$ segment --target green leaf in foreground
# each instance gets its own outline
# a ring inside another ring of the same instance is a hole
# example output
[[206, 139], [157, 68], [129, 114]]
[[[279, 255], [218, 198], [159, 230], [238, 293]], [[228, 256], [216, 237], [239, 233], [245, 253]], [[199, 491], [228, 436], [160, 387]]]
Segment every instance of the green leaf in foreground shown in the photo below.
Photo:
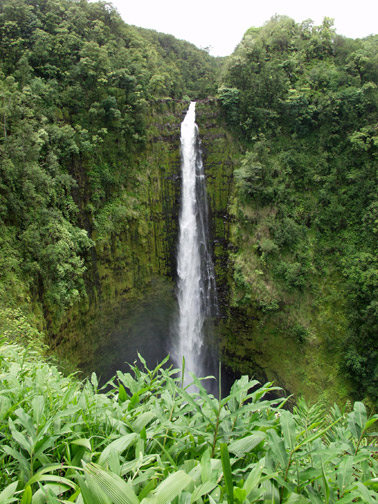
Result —
[[230, 462], [229, 454], [227, 444], [221, 443], [220, 447], [223, 472], [225, 483], [226, 490], [227, 494], [227, 497], [229, 504], [233, 504], [234, 500], [233, 493], [233, 485], [232, 472]]
[[176, 472], [169, 475], [168, 478], [161, 483], [159, 485], [150, 495], [141, 501], [141, 504], [166, 504], [170, 502], [177, 496], [193, 481], [191, 477], [182, 470]]
[[[93, 477], [93, 479], [114, 504], [139, 504], [139, 501], [133, 489], [131, 484], [126, 483], [123, 479], [113, 473], [105, 470], [97, 464], [91, 463], [84, 466], [85, 473]], [[91, 478], [87, 478], [89, 488], [91, 486]]]

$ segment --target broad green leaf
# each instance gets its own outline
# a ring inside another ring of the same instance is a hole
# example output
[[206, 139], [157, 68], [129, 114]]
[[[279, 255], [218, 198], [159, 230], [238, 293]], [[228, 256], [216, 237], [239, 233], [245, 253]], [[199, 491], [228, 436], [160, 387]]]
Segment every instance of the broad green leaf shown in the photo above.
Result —
[[[154, 482], [153, 489], [156, 487], [157, 483], [157, 478], [160, 477], [160, 473], [157, 470], [157, 468], [158, 467], [154, 466], [142, 471], [139, 471], [140, 476], [136, 477], [133, 481], [133, 486], [142, 485], [152, 481]], [[140, 494], [138, 497], [141, 500]]]
[[211, 480], [212, 470], [211, 471], [210, 453], [210, 449], [206, 449], [208, 450], [205, 450], [203, 454], [202, 453], [200, 468], [201, 466], [201, 479], [202, 483], [205, 483]]
[[215, 415], [218, 415], [219, 407], [218, 401], [215, 399], [210, 397], [207, 391], [204, 387], [201, 382], [192, 372], [189, 373], [192, 379], [194, 384], [197, 388], [200, 396], [208, 405]]
[[132, 443], [137, 441], [138, 437], [137, 433], [131, 433], [123, 436], [115, 440], [106, 447], [101, 454], [98, 461], [100, 465], [104, 464], [108, 458], [111, 451], [113, 450], [117, 453], [120, 454], [128, 448]]
[[247, 392], [258, 385], [260, 383], [256, 380], [248, 380], [248, 376], [242, 376], [241, 378], [235, 381], [231, 388], [230, 394], [228, 396], [221, 400], [221, 406], [223, 407], [232, 400], [235, 399], [237, 405], [241, 404], [243, 401], [247, 400], [249, 396], [248, 396]]
[[91, 444], [89, 439], [83, 438], [79, 438], [81, 439], [76, 439], [72, 441], [71, 440], [71, 444], [81, 446], [85, 448], [89, 451], [91, 451]]
[[343, 496], [345, 491], [348, 487], [350, 483], [353, 473], [353, 456], [345, 456], [341, 461], [337, 470], [337, 482], [341, 497]]
[[16, 429], [14, 424], [11, 419], [9, 419], [9, 423], [11, 432], [14, 439], [18, 444], [19, 446], [30, 454], [31, 454], [32, 450], [32, 445], [28, 439], [20, 432]]
[[139, 501], [141, 501], [146, 497], [148, 496], [151, 491], [155, 489], [156, 485], [156, 479], [150, 479], [150, 481], [144, 486], [142, 490], [139, 494], [138, 497]]
[[279, 492], [277, 488], [270, 479], [267, 480], [262, 482], [262, 486], [265, 490], [265, 492], [263, 498], [265, 503], [274, 504], [280, 504], [280, 497]]
[[186, 401], [196, 410], [197, 410], [200, 415], [204, 417], [208, 423], [215, 431], [215, 426], [212, 420], [206, 415], [205, 415], [203, 411], [197, 402], [193, 399], [192, 395], [187, 392], [186, 390], [179, 388], [178, 387], [177, 391], [181, 396]]
[[318, 467], [307, 467], [307, 468], [299, 472], [299, 480], [300, 484], [305, 484], [308, 482], [312, 482], [321, 477], [321, 469]]
[[251, 493], [254, 488], [259, 484], [262, 471], [265, 465], [265, 458], [263, 458], [259, 460], [259, 461], [250, 473], [244, 483], [244, 484], [243, 488], [246, 490], [247, 496]]
[[199, 499], [200, 498], [209, 493], [217, 486], [217, 482], [216, 481], [214, 482], [208, 481], [195, 488], [196, 489], [192, 492], [191, 499], [191, 503], [193, 503]]
[[363, 403], [358, 401], [354, 403], [354, 407], [353, 410], [355, 414], [356, 421], [361, 430], [363, 429], [366, 423], [367, 419], [366, 409]]
[[18, 483], [18, 481], [16, 481], [7, 486], [0, 494], [0, 503], [12, 502], [10, 499], [13, 497], [17, 489]]
[[[131, 484], [127, 483], [120, 477], [108, 471], [106, 471], [98, 465], [93, 463], [89, 463], [84, 466], [85, 473], [89, 474], [108, 497], [115, 504], [139, 504], [139, 501], [133, 489]], [[87, 481], [90, 488], [91, 477]]]
[[39, 395], [34, 397], [33, 396], [32, 402], [33, 416], [34, 420], [38, 427], [40, 425], [43, 414], [45, 407], [45, 400], [44, 396]]
[[234, 500], [233, 495], [233, 483], [232, 472], [230, 462], [229, 453], [227, 448], [227, 444], [221, 443], [220, 447], [223, 472], [224, 477], [227, 496], [229, 504], [233, 504]]
[[265, 433], [259, 431], [259, 433], [244, 437], [233, 442], [228, 446], [228, 450], [239, 458], [240, 458], [246, 453], [248, 453], [254, 449], [258, 445], [262, 442], [265, 437]]
[[45, 436], [45, 437], [41, 439], [35, 444], [33, 457], [36, 458], [40, 458], [46, 450], [51, 448], [51, 447], [55, 446], [55, 441], [57, 437], [58, 436]]
[[153, 419], [155, 418], [155, 414], [153, 412], [149, 411], [143, 413], [137, 417], [137, 419], [133, 422], [132, 426], [135, 432], [136, 432], [140, 433], [145, 426]]
[[316, 490], [310, 486], [308, 486], [307, 489], [309, 496], [309, 497], [311, 504], [324, 504], [324, 500], [321, 494]]
[[371, 494], [367, 488], [360, 482], [357, 482], [358, 492], [359, 490], [360, 496], [364, 499], [364, 503], [371, 504], [376, 504], [377, 500], [377, 494], [375, 491], [374, 494], [375, 498], [373, 499]]
[[141, 504], [166, 504], [171, 502], [176, 497], [192, 482], [192, 478], [183, 471], [181, 470], [171, 474], [161, 483], [158, 486], [150, 495], [141, 501]]
[[33, 495], [32, 500], [32, 504], [44, 504], [46, 503], [50, 504], [60, 503], [55, 497], [64, 493], [71, 490], [72, 482], [70, 487], [68, 486], [57, 483], [46, 483]]
[[98, 387], [98, 381], [96, 373], [92, 372], [91, 377], [91, 382], [93, 386], [95, 392], [97, 391]]
[[104, 492], [96, 481], [87, 476], [87, 480], [80, 476], [77, 477], [81, 492], [82, 497], [85, 504], [112, 504], [110, 500]]
[[285, 449], [283, 439], [279, 437], [276, 431], [270, 428], [267, 433], [269, 443], [269, 447], [273, 455], [275, 460], [275, 465], [280, 464], [282, 469], [286, 469], [288, 462], [288, 455]]
[[280, 417], [280, 421], [281, 427], [285, 442], [287, 448], [291, 451], [294, 449], [296, 440], [296, 429], [294, 420], [292, 414], [286, 410], [282, 410]]
[[18, 461], [21, 467], [25, 474], [25, 475], [29, 476], [30, 474], [30, 465], [28, 461], [24, 455], [10, 447], [6, 445], [5, 445], [1, 447], [3, 451], [14, 458], [14, 459]]
[[243, 503], [247, 496], [247, 493], [245, 489], [243, 488], [235, 487], [234, 490], [234, 499], [238, 502]]
[[22, 408], [18, 408], [15, 412], [16, 416], [17, 414], [18, 419], [17, 423], [21, 424], [21, 425], [26, 431], [32, 440], [36, 437], [36, 432], [33, 421], [30, 415], [26, 413], [24, 409]]
[[[373, 417], [366, 421], [364, 428], [365, 433], [378, 419], [378, 415], [374, 415]], [[375, 434], [373, 433], [371, 433], [371, 434]], [[369, 434], [370, 436], [370, 432]]]
[[[349, 491], [341, 498], [337, 500], [337, 504], [349, 504], [353, 502], [361, 502], [361, 491], [354, 489], [353, 490]], [[364, 501], [362, 501], [362, 502], [366, 502]]]
[[124, 386], [121, 383], [119, 386], [118, 399], [119, 403], [122, 403], [126, 401], [128, 397]]
[[118, 453], [114, 450], [112, 449], [109, 454], [107, 461], [110, 471], [119, 476], [121, 476], [121, 470], [120, 457]]
[[24, 490], [21, 500], [21, 504], [31, 504], [32, 500], [32, 490], [30, 485], [28, 485]]
[[[275, 391], [282, 391], [282, 387], [273, 386], [273, 382], [267, 382], [258, 389], [252, 393], [252, 398], [255, 403], [260, 402], [260, 404], [262, 403], [261, 399], [267, 394], [268, 394]], [[281, 408], [283, 404], [284, 404], [289, 400], [290, 396], [286, 398], [281, 397], [276, 399], [272, 401], [271, 400], [272, 404], [277, 404]]]
[[76, 490], [76, 484], [72, 481], [62, 476], [45, 474], [38, 473], [30, 479], [28, 483], [30, 485], [31, 485], [37, 482], [50, 482], [60, 484], [66, 488], [70, 488]]
[[362, 432], [362, 428], [359, 426], [358, 421], [356, 417], [356, 413], [354, 411], [348, 414], [348, 426], [350, 431], [355, 439], [358, 440], [360, 439]]

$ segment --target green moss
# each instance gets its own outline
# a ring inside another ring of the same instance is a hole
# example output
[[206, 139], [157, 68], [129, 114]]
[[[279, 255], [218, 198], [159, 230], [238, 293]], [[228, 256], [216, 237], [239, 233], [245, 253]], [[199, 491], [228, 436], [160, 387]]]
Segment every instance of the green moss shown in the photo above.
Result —
[[179, 136], [182, 112], [186, 107], [187, 103], [169, 101], [158, 103], [156, 108], [151, 108], [147, 119], [149, 135], [144, 149], [132, 158], [132, 170], [135, 175], [133, 187], [127, 187], [114, 199], [110, 199], [96, 217], [94, 233], [95, 249], [87, 274], [88, 301], [77, 306], [69, 313], [65, 322], [58, 331], [50, 332], [50, 343], [59, 354], [69, 355], [72, 362], [88, 372], [92, 369], [105, 368], [96, 357], [106, 345], [107, 339], [116, 325], [122, 323], [126, 326], [123, 344], [127, 345], [127, 337], [136, 314], [140, 312], [145, 303], [154, 299], [172, 299], [163, 303], [165, 307], [174, 300], [171, 279], [174, 273], [175, 261], [174, 255], [177, 235], [177, 222], [180, 187], [178, 176], [180, 168]]
[[[298, 283], [301, 277], [292, 259], [290, 251], [280, 248], [279, 253], [270, 232], [270, 225], [274, 216], [274, 208], [250, 207], [233, 208], [238, 218], [233, 226], [232, 241], [237, 252], [232, 255], [233, 275], [230, 301], [232, 306], [222, 328], [222, 346], [225, 362], [234, 369], [238, 369], [241, 362], [241, 371], [260, 376], [264, 373], [267, 379], [273, 380], [297, 396], [302, 395], [311, 400], [322, 398], [330, 402], [337, 401], [342, 402], [351, 392], [351, 386], [344, 377], [341, 350], [348, 331], [347, 310], [341, 275], [330, 269], [326, 276], [312, 266], [304, 271], [305, 283]], [[309, 231], [307, 238], [302, 240], [300, 248], [310, 257], [314, 257], [316, 244]], [[300, 264], [302, 269], [306, 263], [304, 259]], [[282, 265], [286, 267], [282, 275]]]

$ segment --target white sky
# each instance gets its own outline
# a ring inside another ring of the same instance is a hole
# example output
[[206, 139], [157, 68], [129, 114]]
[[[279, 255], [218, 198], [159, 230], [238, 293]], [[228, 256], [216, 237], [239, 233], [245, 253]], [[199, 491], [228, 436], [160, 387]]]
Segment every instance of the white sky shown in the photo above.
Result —
[[317, 24], [321, 24], [323, 18], [327, 16], [335, 19], [335, 27], [338, 34], [354, 38], [364, 37], [373, 33], [378, 33], [378, 0], [228, 0], [157, 0], [110, 0], [126, 23], [152, 29], [170, 34], [193, 43], [199, 47], [211, 47], [210, 54], [220, 56], [231, 54], [235, 47], [240, 41], [245, 31], [252, 26], [261, 26], [275, 14], [287, 15], [300, 22], [310, 18]]

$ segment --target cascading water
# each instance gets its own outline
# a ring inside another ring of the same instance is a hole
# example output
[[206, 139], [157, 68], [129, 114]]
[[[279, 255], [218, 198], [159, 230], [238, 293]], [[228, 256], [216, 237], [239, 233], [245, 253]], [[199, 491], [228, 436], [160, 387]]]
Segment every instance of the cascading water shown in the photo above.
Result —
[[198, 376], [217, 373], [217, 351], [212, 336], [212, 322], [218, 311], [214, 268], [209, 247], [208, 232], [208, 210], [206, 194], [205, 178], [197, 126], [195, 122], [195, 102], [191, 102], [190, 106], [181, 127], [181, 160], [182, 182], [181, 209], [179, 221], [179, 236], [177, 260], [178, 286], [178, 301], [179, 313], [177, 327], [177, 335], [173, 353], [177, 366], [181, 366], [182, 357], [185, 357], [185, 366], [187, 371], [192, 371]]

